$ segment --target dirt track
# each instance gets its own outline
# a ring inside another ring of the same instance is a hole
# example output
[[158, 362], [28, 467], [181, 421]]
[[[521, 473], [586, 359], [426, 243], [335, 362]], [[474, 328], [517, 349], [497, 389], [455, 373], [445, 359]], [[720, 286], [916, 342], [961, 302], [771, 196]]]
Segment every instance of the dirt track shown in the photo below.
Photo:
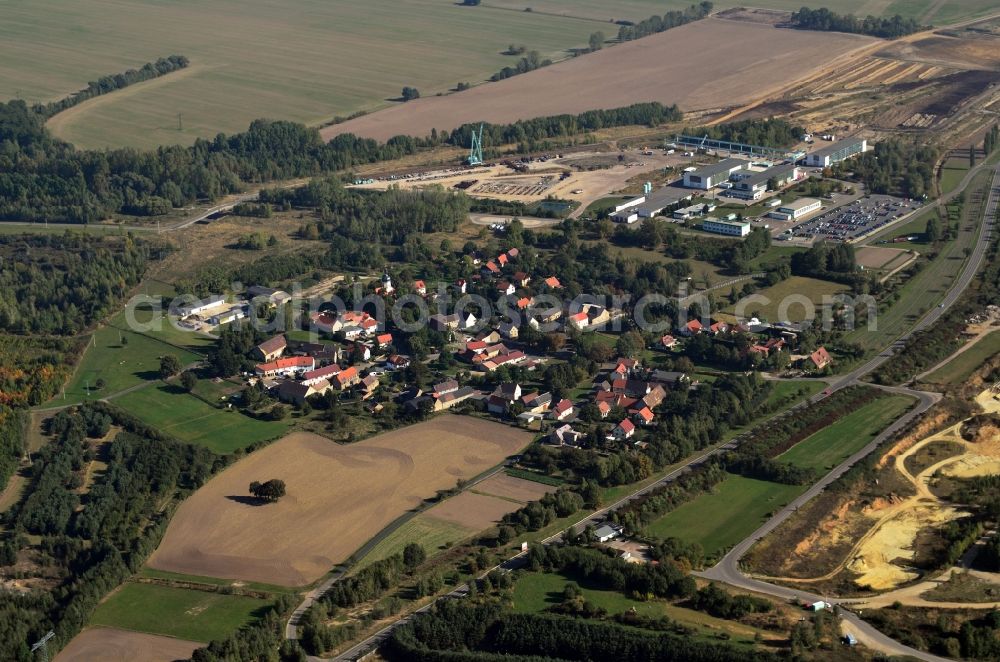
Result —
[[[469, 122], [483, 121], [505, 123], [538, 116], [581, 112], [595, 108], [612, 108], [645, 101], [675, 103], [685, 110], [708, 109], [749, 103], [787, 85], [790, 76], [797, 79], [855, 49], [870, 47], [876, 40], [856, 35], [799, 31], [713, 17], [494, 83], [485, 84], [457, 94], [440, 97], [426, 97], [322, 129], [324, 140], [344, 132], [384, 140], [396, 135], [428, 135], [432, 128], [450, 129]], [[710, 59], [704, 58], [708, 45], [712, 47]]]
[[98, 627], [86, 629], [74, 638], [56, 657], [54, 662], [171, 662], [182, 659], [188, 659], [194, 650], [203, 646], [203, 644], [163, 636], [133, 632], [111, 628]]
[[[297, 432], [251, 455], [224, 471], [182, 504], [148, 565], [154, 568], [190, 574], [295, 586], [311, 584], [396, 518], [439, 490], [453, 487], [458, 479], [476, 476], [530, 443], [531, 434], [496, 423], [462, 416], [447, 415], [350, 445], [339, 445], [321, 436]], [[274, 504], [256, 505], [246, 497], [250, 481], [280, 478], [287, 484], [287, 496]]]

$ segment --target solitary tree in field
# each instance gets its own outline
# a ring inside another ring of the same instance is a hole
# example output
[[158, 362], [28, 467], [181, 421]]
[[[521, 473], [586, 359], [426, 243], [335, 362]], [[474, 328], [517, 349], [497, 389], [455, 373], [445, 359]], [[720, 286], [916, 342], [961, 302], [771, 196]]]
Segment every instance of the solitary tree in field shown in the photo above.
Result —
[[173, 376], [180, 372], [181, 367], [179, 359], [173, 355], [169, 354], [162, 357], [161, 356], [159, 373], [161, 378], [165, 379]]
[[186, 371], [181, 374], [181, 383], [184, 389], [189, 392], [192, 392], [198, 381], [197, 376], [191, 371]]
[[605, 40], [605, 36], [603, 32], [598, 31], [591, 34], [589, 40], [589, 47], [591, 51], [596, 51], [601, 49]]
[[416, 88], [407, 86], [402, 88], [402, 92], [401, 97], [404, 102], [416, 99], [420, 97], [420, 92]]
[[285, 484], [282, 480], [276, 479], [272, 479], [263, 483], [256, 481], [252, 482], [249, 486], [249, 490], [252, 496], [258, 499], [268, 502], [276, 502], [286, 494], [286, 489]]

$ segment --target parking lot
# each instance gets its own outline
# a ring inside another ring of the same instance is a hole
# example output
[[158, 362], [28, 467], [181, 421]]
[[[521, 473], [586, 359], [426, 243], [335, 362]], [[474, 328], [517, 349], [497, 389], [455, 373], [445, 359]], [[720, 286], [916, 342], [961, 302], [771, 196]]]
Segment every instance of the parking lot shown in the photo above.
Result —
[[873, 195], [855, 201], [822, 214], [795, 227], [792, 232], [793, 237], [802, 239], [821, 238], [849, 241], [865, 236], [895, 221], [919, 208], [921, 203], [885, 195]]

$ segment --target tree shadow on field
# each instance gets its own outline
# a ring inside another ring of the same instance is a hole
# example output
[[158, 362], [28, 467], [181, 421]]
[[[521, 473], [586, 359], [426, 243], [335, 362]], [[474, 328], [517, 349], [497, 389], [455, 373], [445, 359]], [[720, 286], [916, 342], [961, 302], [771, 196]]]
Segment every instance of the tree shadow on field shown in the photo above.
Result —
[[227, 495], [225, 498], [244, 505], [257, 506], [263, 506], [269, 503], [265, 500], [251, 496], [239, 495]]

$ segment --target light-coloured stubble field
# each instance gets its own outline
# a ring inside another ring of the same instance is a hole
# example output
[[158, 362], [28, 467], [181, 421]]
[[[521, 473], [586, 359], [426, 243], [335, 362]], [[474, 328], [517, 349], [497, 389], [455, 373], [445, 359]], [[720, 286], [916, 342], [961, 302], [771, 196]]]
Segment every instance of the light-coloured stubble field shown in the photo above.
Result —
[[[153, 568], [189, 574], [297, 586], [310, 584], [347, 557], [399, 516], [442, 489], [453, 487], [458, 479], [473, 478], [531, 442], [531, 434], [490, 421], [447, 415], [350, 445], [340, 445], [310, 433], [294, 433], [238, 462], [210, 481], [180, 507], [149, 564]], [[247, 500], [249, 482], [274, 478], [286, 481], [287, 495], [275, 504], [254, 505]]]
[[55, 662], [172, 662], [179, 659], [186, 659], [203, 644], [162, 636], [121, 630], [114, 628], [98, 627], [85, 630], [74, 638], [55, 658]]
[[632, 103], [654, 101], [677, 105], [684, 111], [728, 107], [753, 101], [785, 86], [834, 61], [838, 56], [877, 43], [872, 38], [840, 33], [821, 33], [778, 28], [765, 24], [722, 19], [713, 17], [504, 80], [449, 96], [423, 98], [323, 129], [322, 135], [327, 138], [344, 132], [383, 140], [399, 134], [427, 136], [432, 128], [449, 129], [471, 122], [507, 123], [532, 117], [624, 106]]

